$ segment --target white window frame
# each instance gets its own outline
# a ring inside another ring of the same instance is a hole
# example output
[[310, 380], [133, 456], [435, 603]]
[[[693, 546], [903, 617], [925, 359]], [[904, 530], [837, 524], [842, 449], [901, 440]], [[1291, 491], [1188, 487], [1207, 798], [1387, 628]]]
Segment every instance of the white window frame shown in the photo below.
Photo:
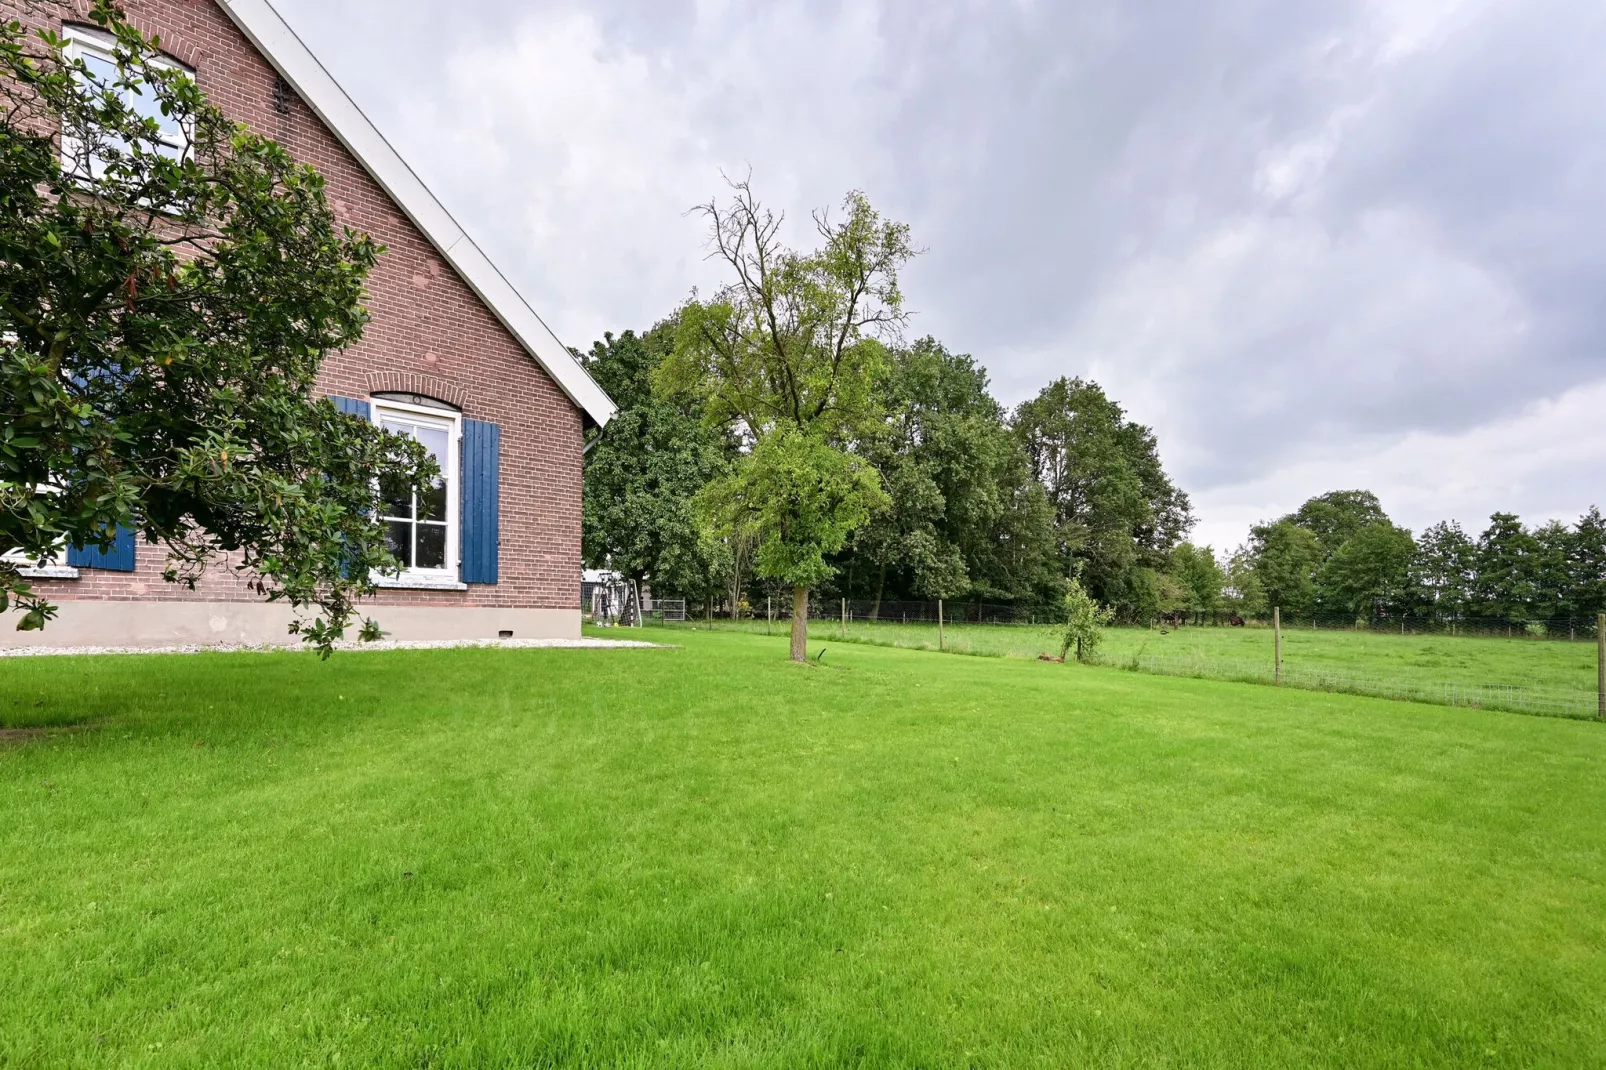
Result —
[[80, 579], [80, 570], [76, 567], [65, 564], [65, 546], [63, 542], [60, 555], [48, 561], [44, 561], [30, 557], [21, 551], [10, 551], [0, 555], [0, 560], [16, 565], [19, 576], [30, 579]]
[[377, 426], [381, 426], [386, 415], [445, 430], [448, 438], [448, 459], [442, 470], [446, 480], [446, 567], [439, 569], [406, 568], [399, 575], [375, 573], [372, 578], [376, 586], [384, 588], [409, 588], [467, 590], [467, 585], [460, 580], [461, 554], [461, 456], [462, 414], [454, 411], [385, 399], [370, 399], [370, 420]]
[[[64, 55], [70, 60], [83, 59], [86, 53], [116, 66], [116, 40], [110, 35], [91, 28], [75, 25], [68, 25], [63, 27], [62, 36], [66, 44]], [[64, 129], [61, 134], [61, 156], [64, 170], [78, 176], [82, 142]], [[181, 160], [187, 158], [193, 149], [194, 135], [193, 123], [186, 118], [180, 122], [183, 140], [181, 144], [163, 141], [168, 147], [177, 149]], [[197, 76], [195, 70], [161, 55], [151, 55], [149, 61], [151, 66], [181, 72], [192, 80]]]
[[[80, 579], [79, 569], [66, 563], [67, 546], [64, 538], [58, 541], [55, 552], [47, 559], [34, 558], [19, 550], [8, 551], [0, 555], [0, 560], [17, 566], [19, 575], [31, 579]], [[36, 487], [36, 492], [41, 489], [46, 493], [59, 493], [59, 489], [52, 485], [47, 485], [42, 488]], [[4, 339], [11, 342], [15, 339]]]

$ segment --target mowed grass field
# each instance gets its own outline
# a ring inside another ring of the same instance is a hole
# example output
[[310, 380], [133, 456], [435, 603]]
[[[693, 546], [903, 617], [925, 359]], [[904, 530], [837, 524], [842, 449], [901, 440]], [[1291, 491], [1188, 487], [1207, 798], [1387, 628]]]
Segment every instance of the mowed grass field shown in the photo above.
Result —
[[[1284, 629], [1284, 662], [1287, 669], [1426, 682], [1451, 680], [1474, 685], [1505, 685], [1595, 691], [1598, 655], [1594, 642], [1379, 633], [1290, 627]], [[1100, 656], [1112, 665], [1157, 663], [1263, 667], [1269, 672], [1273, 662], [1273, 632], [1267, 627], [1188, 626], [1172, 629], [1117, 627], [1106, 629]], [[1059, 654], [1059, 642], [1050, 625], [947, 624], [944, 629], [944, 647], [952, 653], [1035, 659], [1041, 653]], [[854, 620], [845, 630], [849, 641], [934, 650], [939, 646], [936, 624]], [[781, 635], [789, 622], [744, 621], [737, 624], [715, 621], [712, 628]], [[843, 627], [835, 620], [816, 620], [809, 626], [816, 645], [843, 641]], [[705, 628], [701, 621], [676, 627]]]
[[0, 660], [0, 921], [0, 1065], [18, 1066], [1590, 1066], [1606, 1060], [1606, 731], [1596, 724], [1038, 663], [831, 644], [821, 665], [788, 664], [781, 638], [649, 629], [679, 649], [398, 652], [69, 658]]

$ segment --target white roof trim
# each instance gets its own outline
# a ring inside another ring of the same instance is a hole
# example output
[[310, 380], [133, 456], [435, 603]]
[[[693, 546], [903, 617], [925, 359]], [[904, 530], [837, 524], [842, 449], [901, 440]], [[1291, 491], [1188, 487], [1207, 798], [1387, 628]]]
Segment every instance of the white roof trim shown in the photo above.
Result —
[[614, 403], [492, 263], [379, 132], [267, 0], [217, 0], [223, 9], [301, 98], [310, 107], [571, 400], [598, 425], [605, 425], [617, 409]]

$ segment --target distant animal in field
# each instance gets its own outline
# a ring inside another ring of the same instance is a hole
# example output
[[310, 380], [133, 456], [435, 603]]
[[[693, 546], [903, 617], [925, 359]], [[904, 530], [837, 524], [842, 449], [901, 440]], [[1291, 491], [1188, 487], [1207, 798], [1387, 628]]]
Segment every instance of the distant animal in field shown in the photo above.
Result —
[[1234, 612], [1229, 618], [1229, 625], [1235, 627], [1241, 627], [1245, 626], [1245, 622], [1243, 618]]

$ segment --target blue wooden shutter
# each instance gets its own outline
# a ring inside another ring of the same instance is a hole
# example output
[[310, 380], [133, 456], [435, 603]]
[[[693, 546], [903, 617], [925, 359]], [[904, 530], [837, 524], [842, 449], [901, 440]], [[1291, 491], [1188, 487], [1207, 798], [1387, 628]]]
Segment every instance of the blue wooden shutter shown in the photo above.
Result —
[[330, 399], [341, 412], [356, 416], [366, 421], [371, 421], [371, 407], [369, 402], [365, 401], [336, 396], [331, 396]]
[[462, 507], [460, 580], [467, 583], [497, 584], [499, 575], [499, 468], [500, 428], [497, 424], [464, 418], [461, 455]]
[[101, 569], [125, 572], [132, 572], [135, 568], [135, 533], [130, 529], [118, 527], [114, 543], [109, 550], [103, 551], [95, 546], [83, 547], [69, 547], [67, 554], [67, 564], [72, 567]]

